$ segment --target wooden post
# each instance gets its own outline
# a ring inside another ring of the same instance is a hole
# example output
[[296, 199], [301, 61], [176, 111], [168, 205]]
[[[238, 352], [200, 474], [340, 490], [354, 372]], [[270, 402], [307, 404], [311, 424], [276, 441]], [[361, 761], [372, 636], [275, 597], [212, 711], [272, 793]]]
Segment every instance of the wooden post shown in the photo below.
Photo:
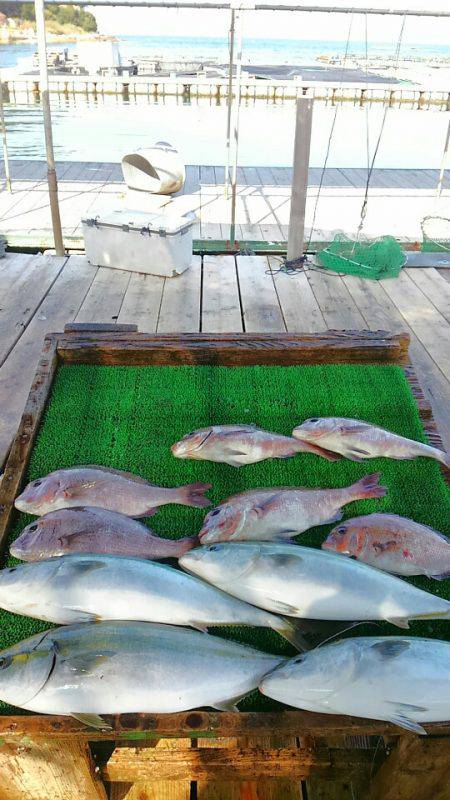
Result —
[[7, 145], [6, 130], [4, 115], [3, 98], [3, 85], [0, 76], [0, 125], [2, 133], [4, 165], [5, 171], [6, 187], [8, 192], [12, 191], [8, 151]]
[[61, 256], [65, 254], [63, 242], [58, 197], [57, 181], [54, 156], [50, 100], [49, 95], [46, 43], [44, 8], [44, 0], [35, 0], [35, 13], [40, 75], [40, 87], [43, 111], [47, 167], [47, 176], [54, 242], [56, 255]]
[[296, 123], [294, 147], [293, 172], [291, 202], [287, 255], [289, 261], [303, 256], [304, 242], [305, 214], [311, 134], [313, 107], [313, 97], [299, 97], [297, 101]]
[[229, 174], [231, 155], [231, 119], [233, 99], [233, 75], [234, 53], [235, 29], [235, 11], [233, 7], [231, 10], [231, 18], [229, 36], [229, 70], [228, 85], [227, 108], [227, 122], [226, 145], [225, 187], [225, 197], [228, 198]]
[[389, 757], [382, 765], [372, 781], [369, 792], [364, 796], [364, 800], [431, 800], [448, 800], [450, 793], [450, 750], [448, 738], [438, 737], [433, 738], [404, 736], [399, 739], [397, 745]]
[[235, 232], [236, 228], [236, 205], [237, 183], [238, 150], [239, 146], [239, 125], [240, 103], [241, 78], [242, 64], [242, 14], [238, 12], [237, 19], [237, 52], [236, 69], [235, 92], [235, 110], [233, 128], [234, 158], [232, 167], [231, 188], [232, 192], [231, 201], [230, 245], [234, 245], [236, 238]]

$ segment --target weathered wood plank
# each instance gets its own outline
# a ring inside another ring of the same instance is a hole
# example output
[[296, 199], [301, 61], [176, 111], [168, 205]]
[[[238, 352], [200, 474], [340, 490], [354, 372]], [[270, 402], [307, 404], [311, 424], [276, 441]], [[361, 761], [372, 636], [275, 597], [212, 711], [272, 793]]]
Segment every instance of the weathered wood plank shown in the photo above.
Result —
[[[198, 780], [196, 787], [196, 794], [197, 800], [242, 800], [242, 796], [241, 792], [242, 786], [242, 782], [231, 780], [216, 780], [212, 777], [206, 780]], [[237, 747], [238, 740], [236, 738], [229, 737], [218, 739], [199, 738], [196, 746], [200, 749], [221, 748], [231, 750]]]
[[[158, 780], [158, 774], [155, 774], [152, 780], [137, 781], [132, 783], [128, 782], [112, 783], [108, 800], [190, 800], [191, 792], [191, 782], [189, 778], [184, 780]], [[190, 747], [190, 739], [160, 739], [152, 750], [164, 758], [167, 764], [171, 764], [172, 751], [184, 751]], [[142, 751], [128, 748], [132, 761], [134, 752], [138, 758]]]
[[131, 272], [100, 267], [78, 312], [76, 318], [76, 322], [87, 322], [116, 321], [119, 315], [124, 297], [131, 277]]
[[396, 747], [375, 776], [364, 800], [447, 800], [450, 795], [450, 752], [449, 739], [405, 736], [400, 738]]
[[203, 260], [202, 328], [202, 332], [213, 332], [242, 331], [242, 321], [235, 259], [234, 256], [210, 256], [204, 255]]
[[406, 269], [405, 272], [428, 299], [445, 318], [450, 323], [450, 285], [435, 268], [427, 268], [425, 269]]
[[163, 292], [157, 329], [159, 333], [176, 331], [187, 332], [197, 332], [200, 327], [200, 295], [201, 273], [201, 256], [193, 256], [190, 268], [180, 275], [176, 277], [166, 279]]
[[302, 331], [310, 333], [326, 330], [327, 327], [322, 312], [309, 283], [305, 271], [300, 269], [294, 273], [279, 272], [283, 260], [271, 255], [268, 259], [269, 266], [273, 271], [274, 283], [287, 331]]
[[311, 269], [307, 274], [310, 285], [321, 310], [328, 327], [334, 329], [366, 329], [367, 325], [363, 316], [354, 302], [341, 278], [336, 274], [327, 274]]
[[23, 263], [21, 271], [13, 281], [9, 272], [10, 281], [8, 289], [0, 294], [0, 365], [4, 363], [5, 359], [20, 337], [50, 288], [66, 263], [67, 257], [42, 256], [38, 255]]
[[354, 300], [364, 317], [369, 328], [373, 330], [382, 329], [398, 333], [406, 330], [411, 338], [409, 351], [413, 363], [416, 369], [422, 387], [431, 405], [445, 445], [450, 450], [450, 421], [448, 413], [448, 408], [450, 404], [450, 385], [425, 348], [387, 294], [379, 281], [368, 281], [355, 276], [346, 276], [343, 280]]
[[285, 331], [286, 329], [272, 275], [268, 273], [269, 267], [267, 257], [257, 256], [237, 256], [236, 260], [242, 305], [244, 326], [247, 332], [280, 331]]
[[162, 778], [170, 781], [189, 780], [203, 780], [212, 778], [216, 780], [253, 780], [261, 778], [277, 778], [302, 779], [316, 769], [326, 771], [330, 766], [328, 753], [318, 748], [313, 751], [295, 747], [270, 748], [254, 747], [238, 747], [231, 749], [218, 747], [210, 748], [173, 748], [169, 759], [166, 753], [156, 748], [116, 748], [101, 772], [104, 779], [112, 781], [138, 781]]
[[421, 291], [406, 273], [402, 272], [395, 280], [382, 280], [383, 287], [398, 309], [405, 320], [412, 328], [443, 374], [449, 381], [450, 377], [450, 327], [444, 318], [432, 304], [428, 302]]
[[94, 767], [87, 742], [83, 742], [73, 738], [63, 742], [44, 740], [9, 743], [3, 742], [0, 746], [0, 800], [81, 800], [106, 800], [106, 791], [101, 781], [94, 771]]
[[66, 264], [51, 290], [42, 303], [14, 348], [0, 369], [0, 406], [2, 410], [0, 418], [0, 464], [3, 462], [19, 423], [21, 413], [33, 378], [45, 335], [50, 331], [62, 330], [67, 321], [73, 321], [98, 269], [89, 264], [84, 257], [72, 256]]
[[133, 273], [127, 287], [118, 318], [118, 323], [135, 323], [140, 331], [148, 332], [156, 331], [158, 322], [165, 281], [164, 277]]

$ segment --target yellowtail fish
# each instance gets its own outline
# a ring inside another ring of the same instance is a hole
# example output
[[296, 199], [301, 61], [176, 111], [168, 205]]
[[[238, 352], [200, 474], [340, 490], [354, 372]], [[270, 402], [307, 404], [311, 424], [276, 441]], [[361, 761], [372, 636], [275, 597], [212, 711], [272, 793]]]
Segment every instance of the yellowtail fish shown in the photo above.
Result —
[[400, 460], [410, 460], [421, 456], [435, 459], [447, 466], [450, 466], [450, 456], [444, 452], [432, 446], [406, 438], [364, 421], [337, 417], [311, 418], [307, 420], [293, 430], [293, 436], [303, 442], [317, 445], [338, 453], [353, 461], [361, 461], [367, 458], [385, 457]]
[[72, 553], [93, 553], [154, 559], [177, 558], [200, 543], [197, 536], [187, 537], [176, 540], [161, 538], [141, 522], [116, 512], [101, 508], [81, 507], [61, 509], [42, 516], [25, 527], [21, 534], [10, 546], [10, 551], [13, 556], [24, 561], [35, 561]]
[[302, 452], [314, 453], [332, 461], [338, 460], [339, 456], [330, 452], [318, 445], [301, 442], [293, 438], [265, 431], [254, 426], [244, 425], [224, 425], [212, 426], [189, 433], [181, 440], [173, 445], [171, 449], [173, 455], [178, 458], [204, 460], [224, 463], [237, 467], [258, 462], [271, 458], [288, 458]]
[[133, 517], [148, 516], [159, 506], [167, 504], [178, 504], [197, 507], [208, 507], [212, 502], [205, 497], [203, 493], [211, 488], [210, 484], [198, 483], [172, 488], [157, 486], [131, 473], [95, 465], [87, 465], [58, 470], [29, 483], [20, 496], [16, 498], [15, 507], [21, 511], [39, 516], [64, 508], [86, 506], [103, 508]]
[[301, 533], [312, 527], [339, 521], [342, 517], [342, 506], [356, 500], [382, 497], [387, 493], [387, 488], [379, 485], [379, 472], [364, 477], [353, 485], [340, 489], [318, 489], [279, 487], [271, 489], [255, 489], [232, 496], [208, 513], [199, 535], [202, 544], [218, 541], [249, 540], [269, 540], [288, 539]]
[[307, 619], [368, 621], [384, 620], [406, 629], [410, 619], [450, 619], [450, 602], [433, 594], [422, 590], [399, 578], [360, 562], [329, 552], [296, 544], [259, 542], [227, 542], [207, 545], [191, 550], [179, 559], [180, 566], [226, 592], [247, 602], [275, 613]]
[[236, 703], [257, 687], [264, 675], [286, 660], [241, 644], [187, 628], [146, 622], [110, 621], [69, 625], [39, 633], [0, 652], [0, 698], [5, 702], [39, 713], [73, 716], [85, 724], [100, 729], [111, 728], [100, 716], [128, 713], [163, 713], [178, 712], [201, 707], [212, 707], [223, 710], [237, 710]]
[[357, 637], [329, 644], [294, 658], [263, 678], [259, 688], [264, 695], [291, 706], [320, 713], [346, 715], [387, 721], [418, 734], [427, 734], [422, 724], [450, 719], [450, 643], [430, 638], [384, 637]]
[[333, 529], [323, 543], [321, 548], [353, 557], [360, 561], [388, 572], [401, 575], [424, 575], [440, 580], [450, 576], [450, 539], [430, 527], [398, 515], [379, 513], [374, 513], [348, 520]]

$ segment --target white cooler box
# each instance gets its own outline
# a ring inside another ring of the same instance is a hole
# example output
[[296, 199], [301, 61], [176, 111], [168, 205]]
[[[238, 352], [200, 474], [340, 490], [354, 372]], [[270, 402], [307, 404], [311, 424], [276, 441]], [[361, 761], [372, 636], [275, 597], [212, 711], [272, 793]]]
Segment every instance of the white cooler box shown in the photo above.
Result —
[[106, 213], [95, 218], [82, 219], [83, 233], [87, 260], [94, 265], [170, 277], [181, 273], [189, 267], [192, 261], [192, 227], [196, 220], [195, 214], [189, 212], [183, 216], [165, 213], [154, 213], [127, 209], [122, 209]]

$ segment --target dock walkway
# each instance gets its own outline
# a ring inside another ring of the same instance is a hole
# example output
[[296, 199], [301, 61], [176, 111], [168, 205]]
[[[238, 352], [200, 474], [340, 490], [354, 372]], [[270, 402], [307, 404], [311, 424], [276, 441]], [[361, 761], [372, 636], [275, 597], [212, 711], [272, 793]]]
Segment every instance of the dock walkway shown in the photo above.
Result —
[[[430, 169], [375, 169], [372, 176], [368, 210], [364, 232], [373, 236], [392, 234], [406, 243], [421, 240], [421, 219], [428, 214], [447, 213], [450, 192], [450, 170], [446, 174], [441, 202], [435, 200], [438, 171]], [[61, 213], [65, 242], [68, 247], [79, 248], [83, 246], [81, 226], [81, 216], [96, 216], [103, 209], [113, 209], [124, 205], [125, 192], [120, 163], [82, 162], [58, 162], [57, 167]], [[238, 169], [237, 239], [286, 242], [289, 218], [292, 169], [276, 167], [242, 167]], [[8, 193], [4, 188], [4, 166], [0, 163], [0, 178], [4, 190], [0, 192], [0, 232], [6, 235], [11, 246], [52, 247], [50, 214], [46, 178], [46, 166], [43, 161], [15, 160], [12, 164], [13, 194]], [[230, 201], [224, 197], [224, 167], [215, 165], [189, 165], [184, 190], [173, 198], [151, 197], [145, 201], [141, 193], [133, 200], [153, 211], [169, 202], [172, 210], [197, 212], [198, 221], [193, 237], [198, 239], [225, 240], [229, 239]], [[366, 170], [354, 168], [328, 168], [325, 172], [312, 241], [330, 241], [338, 229], [353, 234], [358, 224], [366, 177]], [[310, 173], [305, 224], [311, 226], [321, 174], [321, 168], [311, 168]]]
[[411, 337], [411, 356], [424, 390], [431, 403], [444, 442], [450, 451], [450, 270], [406, 268], [398, 278], [376, 282], [310, 270], [289, 275], [278, 272], [279, 260], [276, 256], [194, 256], [191, 268], [177, 278], [164, 278], [91, 266], [83, 254], [61, 257], [9, 253], [0, 263], [0, 466], [5, 457], [18, 424], [36, 367], [45, 334], [51, 331], [61, 331], [68, 322], [136, 323], [143, 332], [313, 332], [331, 329], [382, 329], [392, 331], [407, 330]]

